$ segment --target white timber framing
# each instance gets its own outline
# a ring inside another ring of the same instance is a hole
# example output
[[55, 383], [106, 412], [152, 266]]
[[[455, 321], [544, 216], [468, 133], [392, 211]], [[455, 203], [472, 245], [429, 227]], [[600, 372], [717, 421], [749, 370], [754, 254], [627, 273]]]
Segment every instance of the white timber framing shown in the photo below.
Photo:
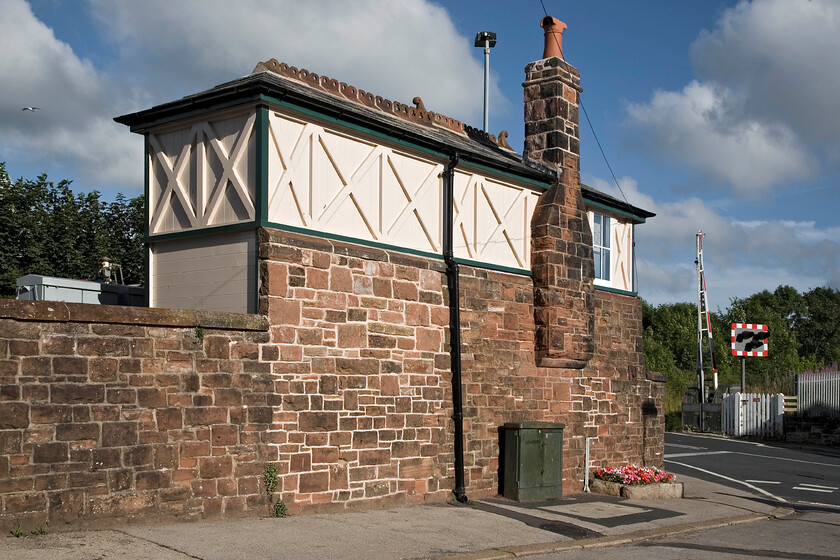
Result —
[[149, 149], [149, 234], [171, 233], [250, 221], [255, 219], [255, 175], [256, 157], [254, 147], [255, 109], [250, 109], [231, 112], [216, 113], [202, 119], [152, 130], [148, 135]]
[[[268, 153], [268, 222], [352, 238], [427, 253], [440, 254], [442, 247], [442, 174], [445, 163], [400, 145], [392, 144], [273, 109], [269, 114]], [[542, 189], [497, 178], [461, 163], [455, 170], [455, 258], [526, 271], [530, 270], [530, 222]]]

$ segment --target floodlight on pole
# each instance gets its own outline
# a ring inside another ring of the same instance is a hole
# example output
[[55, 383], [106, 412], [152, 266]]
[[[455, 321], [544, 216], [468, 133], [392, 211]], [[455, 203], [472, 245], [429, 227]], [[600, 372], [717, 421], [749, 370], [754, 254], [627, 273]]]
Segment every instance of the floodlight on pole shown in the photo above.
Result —
[[484, 47], [484, 113], [483, 128], [485, 132], [489, 132], [489, 61], [490, 49], [496, 45], [496, 33], [487, 31], [483, 31], [476, 34], [474, 47]]

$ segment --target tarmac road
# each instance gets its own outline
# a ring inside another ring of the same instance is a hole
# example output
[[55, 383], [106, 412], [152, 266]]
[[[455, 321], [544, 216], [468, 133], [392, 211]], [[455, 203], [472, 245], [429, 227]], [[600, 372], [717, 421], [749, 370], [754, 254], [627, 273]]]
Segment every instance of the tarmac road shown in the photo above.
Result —
[[687, 475], [747, 491], [770, 500], [795, 508], [814, 506], [840, 511], [840, 450], [825, 448], [802, 448], [785, 444], [728, 439], [718, 436], [666, 433], [665, 465], [668, 470], [677, 474]]

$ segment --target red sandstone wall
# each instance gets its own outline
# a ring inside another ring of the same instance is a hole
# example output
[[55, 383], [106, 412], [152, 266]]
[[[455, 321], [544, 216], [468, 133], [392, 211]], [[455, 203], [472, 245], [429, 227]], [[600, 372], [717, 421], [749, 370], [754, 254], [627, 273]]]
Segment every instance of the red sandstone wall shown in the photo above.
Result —
[[[0, 321], [0, 522], [40, 524], [146, 514], [194, 516], [266, 514], [270, 505], [261, 483], [267, 465], [275, 464], [279, 474], [278, 495], [295, 509], [397, 503], [449, 497], [453, 486], [451, 404], [445, 277], [439, 261], [270, 230], [261, 232], [261, 310], [267, 317], [32, 302], [0, 302]], [[531, 277], [461, 267], [467, 490], [471, 498], [495, 495], [498, 488], [499, 426], [511, 421], [543, 420], [565, 422], [564, 486], [567, 494], [582, 490], [584, 437], [592, 437], [593, 465], [632, 462], [661, 465], [663, 384], [646, 379], [641, 361], [641, 305], [637, 298], [597, 291], [595, 301], [595, 356], [586, 369], [537, 368], [534, 350], [534, 289]], [[649, 400], [657, 412], [645, 419], [642, 405]]]
[[260, 484], [266, 461], [271, 459], [269, 434], [273, 388], [266, 364], [260, 362], [261, 346], [267, 341], [266, 322], [261, 317], [42, 302], [6, 301], [0, 302], [0, 316], [21, 318], [0, 320], [0, 525], [20, 523], [25, 527], [153, 513], [188, 516], [239, 513], [268, 506]]
[[[261, 309], [271, 322], [271, 370], [280, 399], [274, 413], [274, 428], [277, 432], [280, 490], [287, 501], [299, 504], [343, 503], [376, 499], [392, 502], [447, 498], [451, 491], [451, 420], [450, 359], [445, 340], [449, 314], [443, 299], [443, 262], [272, 230], [261, 231], [262, 278]], [[299, 431], [286, 439], [286, 431]]]
[[462, 267], [461, 287], [464, 363], [466, 457], [470, 497], [492, 496], [498, 491], [499, 427], [507, 422], [544, 421], [564, 423], [564, 494], [582, 492], [585, 472], [585, 438], [590, 436], [590, 462], [591, 466], [618, 465], [627, 462], [662, 467], [664, 444], [664, 377], [645, 372], [642, 356], [641, 301], [635, 297], [597, 290], [595, 300], [595, 354], [585, 369], [545, 368], [535, 366], [534, 341], [533, 288], [531, 278]]

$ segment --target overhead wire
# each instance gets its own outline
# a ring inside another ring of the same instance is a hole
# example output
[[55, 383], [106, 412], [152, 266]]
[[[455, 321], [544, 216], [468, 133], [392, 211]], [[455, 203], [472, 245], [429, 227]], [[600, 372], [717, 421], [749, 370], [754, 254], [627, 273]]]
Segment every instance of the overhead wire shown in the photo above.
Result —
[[[629, 202], [619, 183], [600, 141], [596, 133], [583, 101], [582, 96], [579, 96], [579, 105], [583, 112], [587, 122], [606, 165], [614, 181], [616, 186], [627, 204], [629, 204]], [[555, 35], [554, 39], [561, 54], [561, 56], [565, 61], [565, 57], [563, 54], [562, 45]], [[543, 10], [545, 17], [549, 17], [543, 0], [539, 0]]]

